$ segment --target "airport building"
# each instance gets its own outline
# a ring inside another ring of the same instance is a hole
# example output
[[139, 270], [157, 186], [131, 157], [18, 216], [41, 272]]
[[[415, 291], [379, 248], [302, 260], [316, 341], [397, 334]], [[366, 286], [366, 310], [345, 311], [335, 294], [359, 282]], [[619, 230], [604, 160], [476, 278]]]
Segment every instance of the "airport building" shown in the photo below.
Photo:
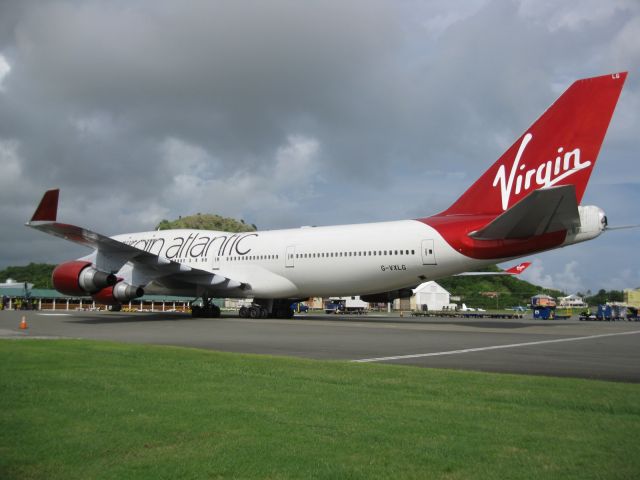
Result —
[[583, 298], [577, 295], [573, 294], [565, 297], [560, 297], [558, 300], [558, 307], [565, 308], [586, 308], [587, 304], [585, 303]]
[[432, 311], [439, 311], [456, 307], [450, 303], [450, 293], [436, 282], [434, 280], [420, 284], [414, 291], [414, 295], [410, 298], [410, 309], [416, 311], [421, 311], [425, 310]]
[[[18, 286], [0, 287], [0, 297], [2, 301], [0, 308], [9, 309], [65, 310], [88, 310], [105, 309], [105, 305], [99, 305], [89, 297], [75, 297], [64, 295], [52, 289], [31, 289], [26, 292], [22, 284], [15, 284]], [[189, 311], [189, 303], [194, 299], [190, 297], [166, 296], [162, 295], [146, 295], [140, 298], [123, 305], [121, 309], [132, 311]]]
[[623, 293], [624, 297], [623, 298], [625, 304], [636, 308], [640, 308], [640, 288], [635, 289], [625, 289]]

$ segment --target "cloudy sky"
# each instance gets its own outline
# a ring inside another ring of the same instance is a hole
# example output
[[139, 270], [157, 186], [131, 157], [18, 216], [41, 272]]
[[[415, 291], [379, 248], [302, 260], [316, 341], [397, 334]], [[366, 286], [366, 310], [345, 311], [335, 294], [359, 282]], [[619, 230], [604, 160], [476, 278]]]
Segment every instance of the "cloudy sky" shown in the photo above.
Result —
[[[5, 0], [0, 4], [0, 267], [37, 261], [58, 262], [86, 254], [84, 249], [23, 227], [46, 188], [61, 187], [60, 219], [108, 234], [150, 229], [160, 220], [206, 211], [243, 219], [263, 229], [417, 218], [446, 209], [575, 79], [626, 70], [630, 73], [582, 204], [602, 206], [613, 226], [640, 222], [640, 4], [637, 0], [579, 1], [525, 0], [406, 1], [188, 0], [53, 1]], [[524, 278], [568, 291], [640, 287], [639, 229], [607, 233], [594, 241], [529, 258], [535, 262]]]

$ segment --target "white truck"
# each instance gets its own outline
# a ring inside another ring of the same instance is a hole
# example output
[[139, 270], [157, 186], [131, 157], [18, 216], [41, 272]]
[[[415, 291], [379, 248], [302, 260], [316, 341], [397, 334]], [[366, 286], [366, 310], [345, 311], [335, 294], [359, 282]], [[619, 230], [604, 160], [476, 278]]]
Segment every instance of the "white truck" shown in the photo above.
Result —
[[330, 297], [325, 303], [325, 314], [366, 314], [369, 309], [369, 303], [362, 301], [359, 296], [353, 296], [349, 297]]

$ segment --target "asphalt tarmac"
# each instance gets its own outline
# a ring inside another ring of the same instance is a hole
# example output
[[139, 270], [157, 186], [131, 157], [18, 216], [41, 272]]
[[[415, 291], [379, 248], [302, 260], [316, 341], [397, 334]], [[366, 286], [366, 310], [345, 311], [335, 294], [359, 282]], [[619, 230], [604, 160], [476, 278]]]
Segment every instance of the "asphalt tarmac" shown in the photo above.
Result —
[[[191, 347], [231, 352], [277, 355], [318, 359], [375, 362], [455, 369], [584, 378], [631, 382], [640, 382], [640, 322], [582, 322], [575, 320], [504, 320], [395, 317], [378, 316], [348, 317], [323, 315], [311, 316], [301, 315], [291, 320], [267, 319], [242, 319], [231, 315], [218, 319], [193, 319], [186, 315], [177, 313], [51, 312], [26, 312], [0, 311], [0, 338], [76, 338]], [[29, 327], [26, 331], [17, 329], [24, 313]]]

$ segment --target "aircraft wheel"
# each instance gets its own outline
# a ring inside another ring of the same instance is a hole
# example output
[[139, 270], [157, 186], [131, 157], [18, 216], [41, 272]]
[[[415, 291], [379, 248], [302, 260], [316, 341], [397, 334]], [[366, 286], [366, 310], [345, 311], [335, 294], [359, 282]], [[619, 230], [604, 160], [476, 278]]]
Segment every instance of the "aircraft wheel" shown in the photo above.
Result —
[[198, 318], [202, 316], [203, 311], [202, 307], [198, 306], [193, 306], [191, 312], [192, 318]]
[[259, 318], [261, 313], [259, 308], [257, 307], [251, 307], [249, 310], [249, 314], [250, 318]]

